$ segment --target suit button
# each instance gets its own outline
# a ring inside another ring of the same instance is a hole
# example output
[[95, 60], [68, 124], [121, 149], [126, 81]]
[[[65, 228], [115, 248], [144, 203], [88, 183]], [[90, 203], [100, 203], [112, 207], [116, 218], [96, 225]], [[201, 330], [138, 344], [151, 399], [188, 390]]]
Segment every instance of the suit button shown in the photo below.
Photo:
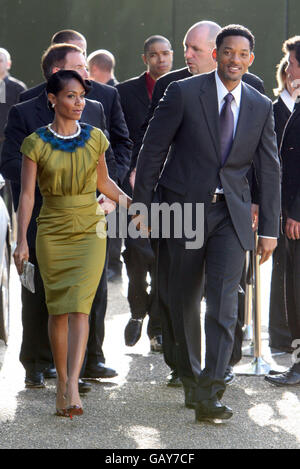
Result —
[[289, 149], [290, 151], [294, 150], [294, 147], [290, 147]]

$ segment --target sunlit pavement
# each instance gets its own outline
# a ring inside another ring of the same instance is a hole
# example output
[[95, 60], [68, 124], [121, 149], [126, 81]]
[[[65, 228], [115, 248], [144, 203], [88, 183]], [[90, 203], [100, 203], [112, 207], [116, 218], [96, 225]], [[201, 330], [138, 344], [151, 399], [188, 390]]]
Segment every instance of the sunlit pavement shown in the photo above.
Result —
[[[300, 387], [279, 388], [269, 385], [262, 376], [238, 376], [226, 392], [222, 401], [234, 409], [234, 417], [223, 424], [195, 424], [194, 411], [184, 408], [182, 388], [168, 388], [165, 383], [168, 370], [161, 354], [151, 353], [146, 332], [147, 320], [144, 321], [142, 338], [135, 347], [129, 348], [124, 345], [124, 328], [130, 316], [126, 298], [127, 288], [126, 277], [123, 273], [123, 280], [115, 283], [109, 283], [109, 296], [104, 349], [108, 366], [117, 369], [119, 376], [113, 379], [92, 381], [92, 391], [83, 398], [85, 415], [71, 419], [54, 417], [55, 380], [48, 380], [46, 389], [30, 390], [24, 388], [24, 371], [18, 360], [22, 330], [19, 280], [13, 266], [11, 284], [11, 322], [9, 343], [7, 347], [0, 340], [0, 448], [46, 448], [161, 449], [244, 448], [300, 448]], [[263, 352], [268, 360], [267, 332], [270, 267], [269, 263], [261, 268]], [[289, 354], [275, 358], [278, 365], [289, 366], [291, 358]], [[244, 357], [241, 364], [251, 363], [252, 357]]]

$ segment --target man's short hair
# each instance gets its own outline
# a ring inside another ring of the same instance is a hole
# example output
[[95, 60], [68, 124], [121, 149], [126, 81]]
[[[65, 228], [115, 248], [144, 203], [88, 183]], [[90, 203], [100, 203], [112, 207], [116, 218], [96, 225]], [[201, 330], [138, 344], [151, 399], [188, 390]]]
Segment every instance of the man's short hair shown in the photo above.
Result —
[[282, 91], [286, 88], [286, 78], [287, 74], [286, 73], [286, 69], [288, 65], [288, 60], [287, 56], [284, 56], [276, 67], [276, 74], [277, 88], [274, 88], [273, 91], [275, 96], [279, 96]]
[[49, 47], [44, 53], [41, 60], [41, 66], [43, 74], [46, 80], [48, 80], [52, 74], [53, 67], [63, 68], [66, 62], [66, 55], [71, 52], [80, 52], [82, 55], [82, 49], [74, 44], [67, 44], [61, 43], [63, 44], [56, 44]]
[[167, 43], [170, 48], [171, 49], [172, 49], [171, 44], [169, 40], [163, 36], [159, 35], [153, 35], [146, 39], [144, 43], [144, 55], [146, 55], [151, 45], [157, 42], [163, 42]]
[[300, 65], [300, 36], [293, 36], [285, 41], [283, 44], [283, 48], [282, 49], [285, 54], [287, 54], [292, 51], [296, 52], [295, 53], [295, 56], [297, 60], [299, 65]]
[[103, 49], [100, 49], [93, 52], [88, 56], [87, 61], [89, 67], [96, 65], [100, 70], [102, 70], [106, 72], [110, 72], [114, 69], [115, 65], [115, 59], [112, 53], [108, 51]]
[[85, 37], [80, 33], [74, 30], [70, 29], [65, 29], [67, 30], [62, 30], [56, 33], [52, 36], [51, 42], [52, 46], [54, 44], [65, 43], [69, 41], [76, 40], [86, 41]]
[[216, 48], [219, 49], [225, 37], [232, 36], [240, 36], [244, 37], [249, 40], [251, 53], [254, 49], [255, 44], [255, 40], [254, 36], [249, 29], [241, 25], [239, 25], [231, 24], [221, 29], [221, 31], [217, 34], [216, 41]]

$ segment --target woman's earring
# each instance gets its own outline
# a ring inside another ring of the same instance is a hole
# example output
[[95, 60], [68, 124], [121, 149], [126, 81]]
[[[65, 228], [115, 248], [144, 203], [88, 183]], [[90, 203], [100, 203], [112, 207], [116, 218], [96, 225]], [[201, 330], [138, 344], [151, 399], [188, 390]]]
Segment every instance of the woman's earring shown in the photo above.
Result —
[[56, 107], [55, 106], [55, 103], [52, 103], [52, 108]]

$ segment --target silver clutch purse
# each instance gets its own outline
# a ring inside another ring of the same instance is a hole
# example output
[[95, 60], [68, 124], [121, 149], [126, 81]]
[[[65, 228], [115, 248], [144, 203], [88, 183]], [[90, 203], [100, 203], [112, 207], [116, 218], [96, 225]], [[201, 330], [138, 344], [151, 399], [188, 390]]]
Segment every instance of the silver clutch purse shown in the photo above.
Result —
[[20, 280], [23, 286], [30, 291], [30, 292], [35, 293], [34, 277], [34, 272], [35, 266], [31, 263], [27, 261], [24, 261], [23, 266], [23, 271], [21, 275], [20, 276]]

